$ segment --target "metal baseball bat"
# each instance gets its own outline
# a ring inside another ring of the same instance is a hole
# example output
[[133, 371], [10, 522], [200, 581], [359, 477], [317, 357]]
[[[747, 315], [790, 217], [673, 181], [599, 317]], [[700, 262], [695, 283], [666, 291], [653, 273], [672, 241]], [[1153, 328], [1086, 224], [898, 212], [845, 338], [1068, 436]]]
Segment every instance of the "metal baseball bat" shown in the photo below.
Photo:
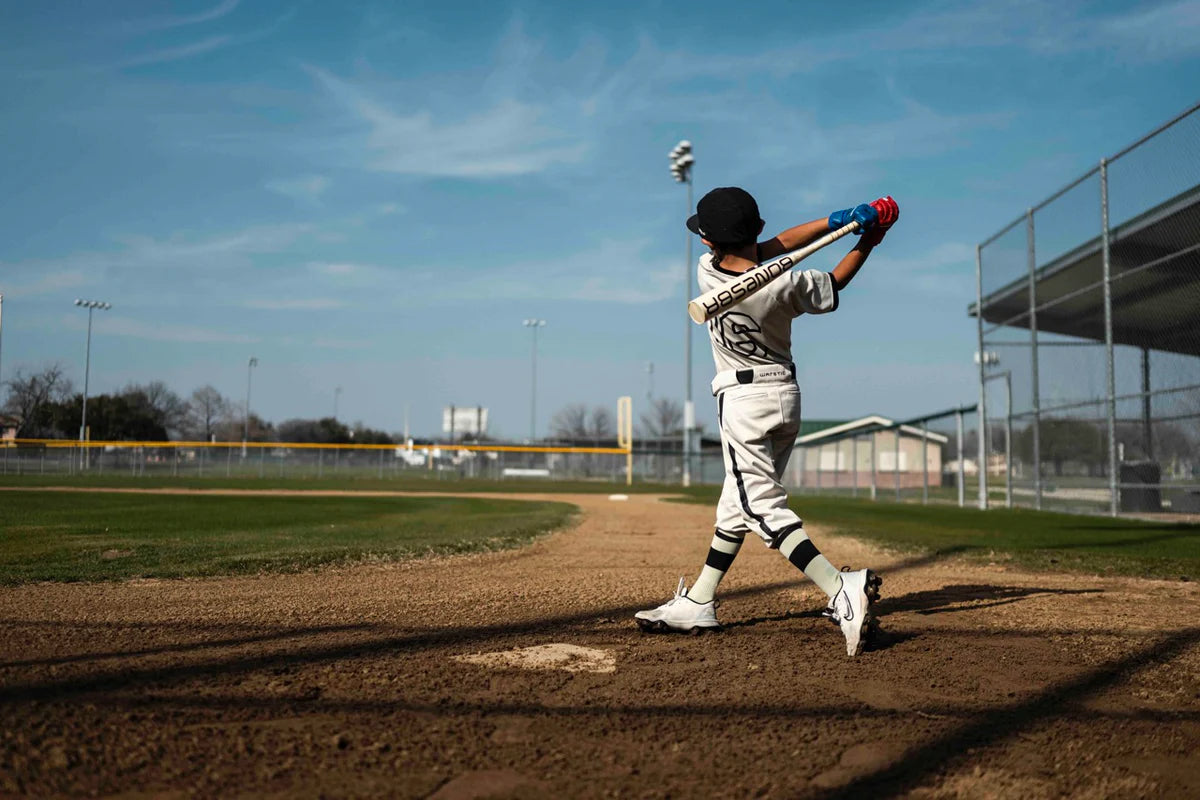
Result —
[[806, 257], [845, 236], [859, 229], [859, 223], [855, 221], [829, 233], [804, 247], [788, 253], [747, 271], [740, 276], [689, 301], [688, 312], [694, 322], [702, 324], [751, 296], [789, 270]]

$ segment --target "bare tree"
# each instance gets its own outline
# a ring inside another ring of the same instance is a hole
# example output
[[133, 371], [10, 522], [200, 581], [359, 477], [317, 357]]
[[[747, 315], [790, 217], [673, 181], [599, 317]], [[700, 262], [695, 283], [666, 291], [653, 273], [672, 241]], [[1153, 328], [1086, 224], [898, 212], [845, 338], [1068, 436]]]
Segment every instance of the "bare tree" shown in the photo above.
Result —
[[13, 378], [6, 382], [9, 391], [2, 409], [18, 419], [17, 437], [30, 438], [58, 433], [47, 414], [52, 404], [65, 402], [73, 392], [70, 380], [65, 377], [63, 367], [56, 363], [42, 368], [39, 372], [28, 374], [21, 369], [16, 370]]
[[567, 406], [555, 413], [551, 420], [550, 429], [553, 436], [560, 439], [574, 439], [587, 438], [589, 434], [588, 419], [588, 410], [586, 404], [576, 403]]
[[590, 438], [598, 440], [613, 438], [616, 434], [614, 417], [607, 406], [597, 406], [592, 409], [587, 422], [587, 434]]
[[232, 403], [210, 384], [193, 390], [187, 405], [187, 412], [184, 429], [189, 437], [210, 441], [218, 428], [231, 414]]
[[653, 400], [648, 411], [640, 416], [642, 431], [644, 435], [654, 438], [681, 435], [683, 427], [683, 412], [681, 404], [676, 400], [665, 397], [660, 397]]

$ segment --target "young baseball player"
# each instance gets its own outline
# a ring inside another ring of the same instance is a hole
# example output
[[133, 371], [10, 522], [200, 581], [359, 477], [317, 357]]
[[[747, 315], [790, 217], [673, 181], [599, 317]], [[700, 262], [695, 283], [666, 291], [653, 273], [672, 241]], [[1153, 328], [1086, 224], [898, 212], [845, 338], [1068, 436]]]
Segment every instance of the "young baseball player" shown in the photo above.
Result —
[[875, 626], [868, 607], [878, 596], [881, 579], [868, 569], [839, 572], [807, 537], [801, 520], [790, 508], [781, 479], [800, 429], [801, 399], [791, 352], [791, 325], [801, 314], [825, 314], [839, 308], [839, 296], [898, 217], [898, 205], [889, 196], [784, 231], [768, 241], [757, 243], [764, 225], [754, 198], [741, 188], [716, 188], [704, 196], [686, 225], [712, 250], [701, 257], [698, 267], [699, 289], [706, 292], [754, 267], [807, 244], [855, 220], [860, 223], [861, 239], [831, 272], [793, 270], [708, 323], [717, 374], [711, 385], [717, 404], [726, 475], [716, 514], [716, 529], [705, 564], [690, 590], [681, 578], [674, 598], [657, 608], [634, 615], [642, 630], [696, 632], [718, 627], [714, 595], [749, 531], [755, 532], [771, 549], [777, 549], [830, 597], [824, 613], [839, 625], [846, 638], [848, 656], [858, 655]]

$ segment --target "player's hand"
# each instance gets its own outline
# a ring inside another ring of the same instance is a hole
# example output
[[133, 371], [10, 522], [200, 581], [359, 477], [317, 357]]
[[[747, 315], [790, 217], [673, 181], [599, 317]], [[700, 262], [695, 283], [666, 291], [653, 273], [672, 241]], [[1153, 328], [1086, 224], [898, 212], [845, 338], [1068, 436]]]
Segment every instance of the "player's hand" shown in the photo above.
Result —
[[836, 230], [852, 222], [859, 222], [859, 228], [855, 233], [860, 234], [875, 227], [879, 220], [878, 211], [870, 204], [861, 204], [853, 208], [837, 211], [830, 215], [828, 222], [829, 230]]
[[895, 200], [890, 196], [877, 199], [870, 204], [877, 214], [878, 224], [863, 236], [862, 243], [868, 246], [876, 246], [881, 242], [889, 229], [899, 218], [899, 207]]

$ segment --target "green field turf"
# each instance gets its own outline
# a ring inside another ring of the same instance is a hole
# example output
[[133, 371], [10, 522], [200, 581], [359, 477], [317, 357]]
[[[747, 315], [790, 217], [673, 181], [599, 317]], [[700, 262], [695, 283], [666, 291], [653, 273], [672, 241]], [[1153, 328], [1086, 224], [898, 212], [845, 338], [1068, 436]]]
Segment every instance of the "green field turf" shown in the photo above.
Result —
[[[882, 502], [823, 496], [804, 496], [791, 499], [791, 506], [803, 519], [833, 532], [863, 538], [903, 550], [965, 555], [990, 560], [1006, 560], [1032, 569], [1080, 571], [1101, 574], [1119, 574], [1176, 579], [1200, 579], [1200, 525], [1162, 523], [1024, 510], [991, 509], [985, 513], [973, 508]], [[710, 486], [690, 490], [684, 501], [715, 505], [719, 490]]]
[[469, 498], [273, 497], [201, 496], [6, 491], [0, 494], [0, 585], [37, 581], [87, 581], [150, 577], [178, 577], [298, 570], [326, 564], [395, 559], [431, 553], [453, 553], [519, 546], [566, 523], [577, 509], [569, 504]]
[[133, 476], [122, 474], [74, 476], [62, 474], [54, 475], [9, 475], [0, 475], [0, 487], [35, 487], [58, 486], [137, 489], [172, 488], [205, 490], [220, 489], [285, 489], [302, 491], [319, 490], [473, 493], [486, 492], [525, 493], [676, 493], [680, 488], [676, 485], [638, 482], [631, 486], [607, 480], [580, 480], [520, 479], [490, 480], [473, 478], [408, 476], [378, 478], [373, 476], [336, 476], [319, 478], [237, 477], [211, 477]]

